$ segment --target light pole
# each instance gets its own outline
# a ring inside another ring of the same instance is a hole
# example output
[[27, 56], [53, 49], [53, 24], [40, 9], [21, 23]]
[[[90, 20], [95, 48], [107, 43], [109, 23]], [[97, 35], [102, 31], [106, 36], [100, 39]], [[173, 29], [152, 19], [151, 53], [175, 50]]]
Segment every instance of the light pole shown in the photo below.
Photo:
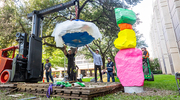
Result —
[[65, 63], [66, 59], [65, 57], [66, 57], [64, 54], [64, 78], [65, 76], [65, 67], [66, 61]]
[[89, 68], [89, 64], [87, 64], [88, 68], [88, 79], [89, 77], [89, 73], [90, 75]]

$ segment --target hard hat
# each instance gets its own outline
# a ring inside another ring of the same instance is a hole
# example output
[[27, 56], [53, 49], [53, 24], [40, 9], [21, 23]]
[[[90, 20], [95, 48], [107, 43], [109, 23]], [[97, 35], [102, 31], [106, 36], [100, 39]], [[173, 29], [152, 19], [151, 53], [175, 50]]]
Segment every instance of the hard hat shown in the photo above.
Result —
[[96, 51], [99, 51], [99, 49], [96, 49]]
[[146, 49], [146, 47], [142, 47], [141, 49]]
[[110, 57], [106, 58], [111, 60], [111, 58]]
[[68, 49], [69, 52], [71, 49]]

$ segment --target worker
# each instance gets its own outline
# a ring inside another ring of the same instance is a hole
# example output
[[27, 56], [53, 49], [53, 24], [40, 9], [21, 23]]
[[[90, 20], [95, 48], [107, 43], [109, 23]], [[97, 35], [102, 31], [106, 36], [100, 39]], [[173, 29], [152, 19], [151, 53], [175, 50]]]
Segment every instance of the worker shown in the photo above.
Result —
[[[146, 68], [143, 69], [144, 75], [148, 75], [149, 74], [149, 70], [148, 67], [145, 67], [149, 65], [148, 64], [147, 60], [149, 57], [149, 52], [145, 49], [147, 48], [143, 47], [141, 48], [142, 52], [142, 54], [143, 66]], [[149, 60], [148, 59], [148, 61], [149, 61]]]
[[149, 53], [145, 47], [143, 47], [141, 48], [142, 52], [143, 61], [147, 62], [147, 58], [149, 58]]
[[73, 80], [73, 73], [75, 72], [73, 72], [75, 68], [74, 59], [74, 57], [77, 52], [77, 47], [74, 54], [73, 52], [72, 54], [72, 50], [70, 49], [68, 49], [68, 53], [67, 54], [66, 47], [67, 47], [65, 44], [64, 49], [64, 53], [68, 59], [68, 71], [67, 69], [68, 76], [68, 80], [71, 81]]
[[115, 71], [115, 67], [113, 62], [112, 62], [110, 57], [107, 58], [108, 61], [106, 69], [107, 71], [107, 82], [110, 82], [110, 77], [112, 77], [112, 82], [115, 82], [114, 75]]
[[53, 79], [52, 75], [51, 74], [52, 70], [51, 69], [51, 63], [49, 63], [49, 59], [46, 59], [45, 69], [46, 71], [46, 78], [48, 83], [49, 81], [49, 76], [52, 82], [54, 82]]
[[89, 50], [93, 56], [94, 61], [95, 75], [95, 84], [97, 81], [97, 67], [99, 70], [101, 83], [102, 81], [103, 83], [102, 79], [101, 66], [103, 69], [103, 65], [101, 55], [100, 56], [99, 51], [100, 50], [96, 49], [96, 53], [94, 53], [86, 44], [86, 46]]

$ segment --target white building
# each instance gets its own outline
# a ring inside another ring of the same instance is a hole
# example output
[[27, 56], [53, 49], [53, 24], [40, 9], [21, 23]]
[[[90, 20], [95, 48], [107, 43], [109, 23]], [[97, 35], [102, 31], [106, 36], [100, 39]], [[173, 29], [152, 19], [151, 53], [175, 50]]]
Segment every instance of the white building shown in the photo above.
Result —
[[[94, 76], [94, 64], [92, 59], [85, 59], [85, 56], [83, 55], [78, 55], [80, 56], [76, 56], [75, 59], [75, 63], [79, 68], [77, 71], [77, 76], [78, 78], [80, 74], [83, 74], [84, 77], [90, 77]], [[65, 69], [65, 74], [67, 74], [67, 68], [64, 69], [64, 67], [55, 67], [57, 68], [52, 68], [52, 73], [53, 77], [55, 77], [55, 73], [56, 73], [56, 77], [60, 78], [64, 77], [64, 71]], [[98, 70], [97, 73], [99, 73]]]
[[151, 29], [150, 36], [153, 49], [153, 54], [155, 58], [158, 58], [161, 65], [162, 70], [164, 74], [173, 74], [180, 71], [180, 66], [179, 68], [180, 62], [180, 7], [180, 0], [152, 0], [154, 1], [153, 6], [153, 13]]
[[94, 64], [92, 60], [93, 59], [85, 59], [85, 56], [84, 55], [80, 55], [75, 57], [75, 62], [78, 67], [79, 67], [78, 74], [78, 75], [83, 74], [84, 77], [90, 77], [94, 76]]

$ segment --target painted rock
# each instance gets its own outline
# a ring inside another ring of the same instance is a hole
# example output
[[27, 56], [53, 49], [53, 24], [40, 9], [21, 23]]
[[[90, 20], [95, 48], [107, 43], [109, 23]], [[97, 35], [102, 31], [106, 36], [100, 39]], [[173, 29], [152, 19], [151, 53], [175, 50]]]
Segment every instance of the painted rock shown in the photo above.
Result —
[[132, 25], [131, 24], [123, 23], [122, 24], [118, 24], [118, 25], [120, 29], [120, 31], [121, 31], [125, 29], [132, 29]]
[[115, 59], [117, 71], [117, 75], [120, 81], [123, 86], [143, 86], [144, 82], [144, 77], [142, 65], [142, 51], [140, 49], [134, 48], [130, 48], [132, 49], [125, 49], [121, 50], [116, 54]]
[[115, 12], [116, 22], [117, 24], [126, 23], [133, 25], [136, 21], [136, 14], [131, 10], [120, 8], [115, 8]]
[[127, 29], [123, 30], [118, 33], [118, 37], [114, 42], [114, 44], [116, 48], [122, 50], [120, 49], [134, 48], [136, 47], [136, 35], [134, 31], [130, 29]]

